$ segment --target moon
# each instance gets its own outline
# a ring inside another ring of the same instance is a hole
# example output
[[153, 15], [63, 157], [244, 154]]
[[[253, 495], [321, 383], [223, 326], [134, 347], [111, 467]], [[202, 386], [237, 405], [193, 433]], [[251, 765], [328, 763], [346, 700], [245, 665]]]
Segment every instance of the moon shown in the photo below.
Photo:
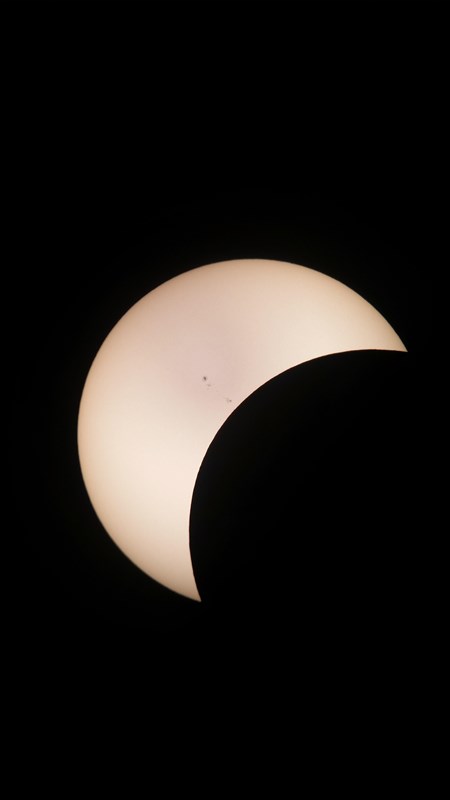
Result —
[[394, 330], [376, 309], [347, 286], [311, 268], [279, 261], [248, 259], [215, 263], [185, 272], [149, 292], [121, 318], [104, 341], [88, 373], [81, 400], [78, 423], [78, 447], [82, 475], [90, 500], [103, 526], [120, 549], [148, 575], [170, 589], [194, 600], [201, 600], [195, 581], [189, 545], [189, 521], [193, 490], [202, 461], [217, 432], [240, 403], [269, 380], [294, 366], [329, 354], [360, 350], [407, 350]]

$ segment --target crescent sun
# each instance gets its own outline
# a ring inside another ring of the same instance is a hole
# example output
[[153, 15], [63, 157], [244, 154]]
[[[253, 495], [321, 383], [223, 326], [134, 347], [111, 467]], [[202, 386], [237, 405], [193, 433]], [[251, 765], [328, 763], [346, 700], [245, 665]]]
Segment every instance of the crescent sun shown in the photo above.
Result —
[[394, 330], [373, 306], [340, 282], [310, 268], [279, 261], [248, 259], [215, 263], [183, 273], [148, 293], [119, 320], [100, 348], [91, 367], [82, 394], [78, 424], [78, 446], [82, 474], [91, 502], [102, 524], [120, 549], [143, 571], [167, 587], [194, 600], [200, 600], [194, 576], [189, 545], [189, 515], [196, 478], [209, 446], [224, 422], [243, 400], [272, 378], [297, 365], [322, 356], [354, 350], [407, 350]]

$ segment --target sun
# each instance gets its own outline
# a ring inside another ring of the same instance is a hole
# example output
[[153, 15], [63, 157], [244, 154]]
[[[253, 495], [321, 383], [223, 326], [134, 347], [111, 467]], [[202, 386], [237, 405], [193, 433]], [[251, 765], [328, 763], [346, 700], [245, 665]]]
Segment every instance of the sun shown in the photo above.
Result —
[[349, 287], [313, 269], [284, 262], [250, 259], [213, 263], [182, 274], [148, 293], [119, 320], [99, 350], [88, 375], [81, 400], [78, 428], [79, 455], [84, 482], [95, 510], [108, 533], [125, 554], [146, 573], [169, 588], [195, 600], [200, 599], [194, 577], [189, 546], [189, 519], [193, 490], [202, 461], [217, 432], [237, 406], [270, 379], [299, 364], [328, 354], [357, 350], [406, 350], [402, 342], [383, 316]]

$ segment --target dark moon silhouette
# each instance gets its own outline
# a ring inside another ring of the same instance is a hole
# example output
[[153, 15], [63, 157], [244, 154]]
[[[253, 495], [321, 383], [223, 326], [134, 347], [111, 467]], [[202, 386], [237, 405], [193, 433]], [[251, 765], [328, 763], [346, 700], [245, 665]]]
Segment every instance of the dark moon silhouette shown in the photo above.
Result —
[[195, 576], [203, 602], [217, 610], [234, 608], [234, 618], [264, 626], [268, 614], [278, 613], [286, 625], [298, 624], [304, 629], [328, 630], [330, 634], [372, 635], [381, 628], [387, 636], [408, 623], [417, 594], [413, 585], [424, 528], [420, 503], [424, 445], [415, 434], [415, 416], [420, 413], [420, 387], [410, 354], [374, 351], [337, 354], [302, 364], [267, 383], [241, 405], [218, 432], [202, 464], [193, 496], [190, 540]]

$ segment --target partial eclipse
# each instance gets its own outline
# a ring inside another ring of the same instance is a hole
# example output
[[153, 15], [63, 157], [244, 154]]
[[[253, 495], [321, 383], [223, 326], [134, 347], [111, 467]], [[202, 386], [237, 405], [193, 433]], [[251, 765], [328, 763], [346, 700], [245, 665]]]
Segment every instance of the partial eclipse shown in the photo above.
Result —
[[202, 461], [217, 432], [240, 403], [270, 379], [299, 364], [329, 354], [360, 350], [406, 351], [401, 339], [377, 310], [347, 286], [315, 270], [285, 262], [251, 259], [222, 262], [198, 268], [170, 280], [143, 297], [119, 320], [102, 345], [90, 369], [82, 395], [78, 425], [78, 447], [83, 478], [94, 509], [106, 530], [122, 551], [147, 574], [172, 590], [195, 600], [200, 600], [193, 571], [189, 545], [189, 518], [194, 487]]

